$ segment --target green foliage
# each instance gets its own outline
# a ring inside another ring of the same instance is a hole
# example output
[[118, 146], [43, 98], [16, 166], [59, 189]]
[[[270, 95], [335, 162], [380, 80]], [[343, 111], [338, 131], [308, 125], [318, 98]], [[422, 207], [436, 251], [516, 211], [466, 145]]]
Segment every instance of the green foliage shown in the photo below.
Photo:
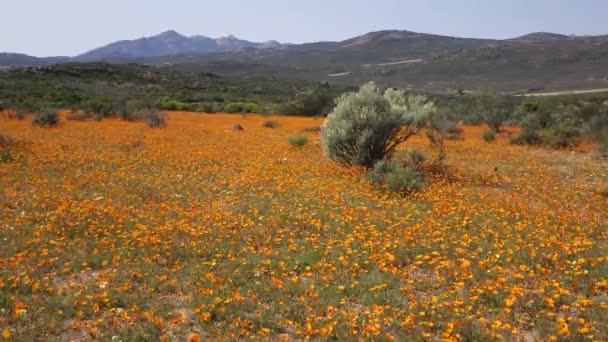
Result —
[[375, 163], [373, 168], [368, 175], [372, 182], [382, 184], [390, 191], [406, 194], [419, 191], [424, 187], [424, 173], [414, 165], [402, 162], [387, 160], [380, 160]]
[[190, 112], [198, 111], [199, 105], [195, 103], [188, 103], [180, 101], [173, 99], [166, 98], [162, 98], [157, 101], [156, 107], [161, 110], [178, 111], [192, 111]]
[[546, 144], [552, 147], [557, 148], [564, 148], [573, 146], [576, 144], [576, 140], [580, 135], [580, 131], [576, 127], [561, 125], [562, 126], [553, 127], [541, 131], [540, 137], [543, 144]]
[[0, 163], [9, 163], [13, 161], [14, 161], [13, 153], [11, 150], [5, 149], [4, 150], [0, 150]]
[[266, 128], [277, 128], [279, 125], [278, 121], [268, 120], [264, 122], [262, 126]]
[[487, 130], [483, 132], [482, 136], [483, 140], [489, 143], [494, 141], [496, 137], [496, 133], [494, 131], [490, 130]]
[[534, 145], [539, 145], [542, 141], [536, 129], [530, 126], [524, 126], [520, 134], [512, 138], [510, 142], [513, 144], [524, 145], [522, 144]]
[[260, 106], [258, 104], [249, 102], [231, 102], [233, 103], [229, 103], [224, 106], [224, 112], [229, 113], [259, 113], [262, 111]]
[[166, 115], [163, 113], [159, 111], [155, 110], [148, 110], [143, 113], [143, 115], [144, 119], [149, 128], [162, 128], [166, 126]]
[[357, 92], [345, 94], [338, 99], [335, 108], [329, 115], [322, 133], [324, 154], [331, 159], [345, 165], [359, 165], [371, 168], [379, 160], [391, 158], [395, 149], [422, 129], [431, 113], [435, 112], [435, 106], [422, 96], [409, 97], [402, 91], [390, 89], [383, 91], [373, 83], [367, 83]]
[[476, 97], [476, 102], [477, 110], [480, 116], [487, 125], [496, 132], [499, 132], [502, 125], [508, 118], [509, 110], [503, 98], [497, 94], [494, 90], [489, 89], [485, 89]]
[[288, 138], [288, 142], [293, 146], [300, 147], [306, 145], [308, 142], [308, 137], [305, 135], [296, 135], [292, 136], [289, 136]]
[[144, 101], [140, 100], [126, 100], [121, 106], [118, 115], [119, 119], [126, 121], [134, 121], [143, 118], [143, 111], [148, 107]]
[[82, 109], [87, 113], [91, 114], [96, 120], [99, 120], [105, 116], [108, 116], [114, 113], [115, 108], [114, 104], [106, 97], [95, 97], [85, 101], [82, 105]]
[[32, 125], [40, 127], [49, 127], [56, 126], [59, 122], [59, 115], [57, 110], [51, 109], [44, 109], [35, 113], [33, 118]]
[[291, 115], [301, 115], [310, 116], [323, 115], [329, 112], [334, 104], [335, 96], [327, 92], [327, 90], [319, 91], [310, 90], [298, 95], [294, 100], [293, 100], [280, 106], [277, 110], [278, 114]]
[[207, 113], [215, 113], [219, 110], [217, 110], [217, 106], [213, 103], [201, 103], [203, 104], [199, 104], [196, 109], [196, 112]]

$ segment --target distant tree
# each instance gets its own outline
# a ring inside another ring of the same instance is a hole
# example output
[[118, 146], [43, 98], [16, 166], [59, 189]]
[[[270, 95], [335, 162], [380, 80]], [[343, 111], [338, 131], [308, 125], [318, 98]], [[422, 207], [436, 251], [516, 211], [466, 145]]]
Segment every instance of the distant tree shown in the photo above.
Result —
[[501, 127], [508, 117], [508, 108], [503, 98], [494, 90], [486, 88], [476, 97], [476, 107], [479, 114], [483, 120], [493, 131], [498, 133]]

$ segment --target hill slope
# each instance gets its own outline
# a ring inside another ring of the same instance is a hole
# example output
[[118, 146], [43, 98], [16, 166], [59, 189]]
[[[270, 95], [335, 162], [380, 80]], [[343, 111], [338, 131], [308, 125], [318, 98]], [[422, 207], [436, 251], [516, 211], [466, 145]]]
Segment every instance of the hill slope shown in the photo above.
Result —
[[[100, 60], [118, 63], [132, 62], [172, 67], [183, 71], [202, 71], [235, 76], [276, 76], [316, 81], [326, 81], [334, 84], [357, 85], [371, 80], [387, 85], [430, 91], [453, 91], [458, 88], [470, 89], [490, 86], [509, 91], [587, 89], [608, 87], [608, 36], [570, 36], [541, 32], [506, 40], [462, 38], [395, 30], [388, 30], [369, 33], [342, 41], [284, 45], [274, 41], [255, 43], [241, 40], [233, 36], [215, 39], [202, 36], [186, 37], [172, 30], [149, 38], [117, 42], [73, 58], [72, 61], [93, 61]], [[31, 65], [46, 65], [56, 61], [25, 56], [0, 56], [0, 66]]]

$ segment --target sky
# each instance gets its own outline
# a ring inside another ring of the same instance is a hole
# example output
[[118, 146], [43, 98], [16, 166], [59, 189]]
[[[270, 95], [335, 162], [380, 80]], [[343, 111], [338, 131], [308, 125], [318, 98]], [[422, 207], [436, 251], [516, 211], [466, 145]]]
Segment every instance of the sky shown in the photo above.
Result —
[[296, 43], [347, 39], [367, 32], [388, 29], [396, 29], [463, 37], [486, 38], [510, 38], [538, 31], [583, 35], [608, 34], [608, 0], [384, 0], [129, 0], [0, 0], [1, 23], [0, 38], [0, 51], [24, 53], [36, 56], [73, 56], [118, 40], [141, 38], [172, 29], [186, 35], [203, 35], [215, 38], [232, 34], [240, 38], [255, 41], [277, 40], [283, 42]]

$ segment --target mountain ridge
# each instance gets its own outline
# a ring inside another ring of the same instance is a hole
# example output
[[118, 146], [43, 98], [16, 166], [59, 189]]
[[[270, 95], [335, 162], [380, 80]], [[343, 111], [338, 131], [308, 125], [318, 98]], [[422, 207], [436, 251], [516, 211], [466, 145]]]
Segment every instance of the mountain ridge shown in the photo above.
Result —
[[509, 39], [464, 38], [399, 30], [384, 30], [371, 32], [340, 41], [330, 41], [299, 44], [283, 44], [272, 41], [255, 43], [228, 36], [215, 39], [200, 35], [187, 37], [170, 30], [155, 36], [128, 41], [115, 42], [72, 58], [51, 58], [39, 59], [25, 55], [0, 55], [0, 66], [46, 65], [55, 63], [101, 61], [115, 63], [137, 63], [171, 67], [183, 70], [239, 76], [275, 76], [356, 86], [371, 80], [390, 86], [428, 90], [444, 90], [464, 87], [475, 88], [486, 86], [516, 90], [529, 89], [560, 90], [573, 87], [579, 88], [608, 87], [608, 35], [588, 36], [569, 36], [544, 32], [537, 32]]

